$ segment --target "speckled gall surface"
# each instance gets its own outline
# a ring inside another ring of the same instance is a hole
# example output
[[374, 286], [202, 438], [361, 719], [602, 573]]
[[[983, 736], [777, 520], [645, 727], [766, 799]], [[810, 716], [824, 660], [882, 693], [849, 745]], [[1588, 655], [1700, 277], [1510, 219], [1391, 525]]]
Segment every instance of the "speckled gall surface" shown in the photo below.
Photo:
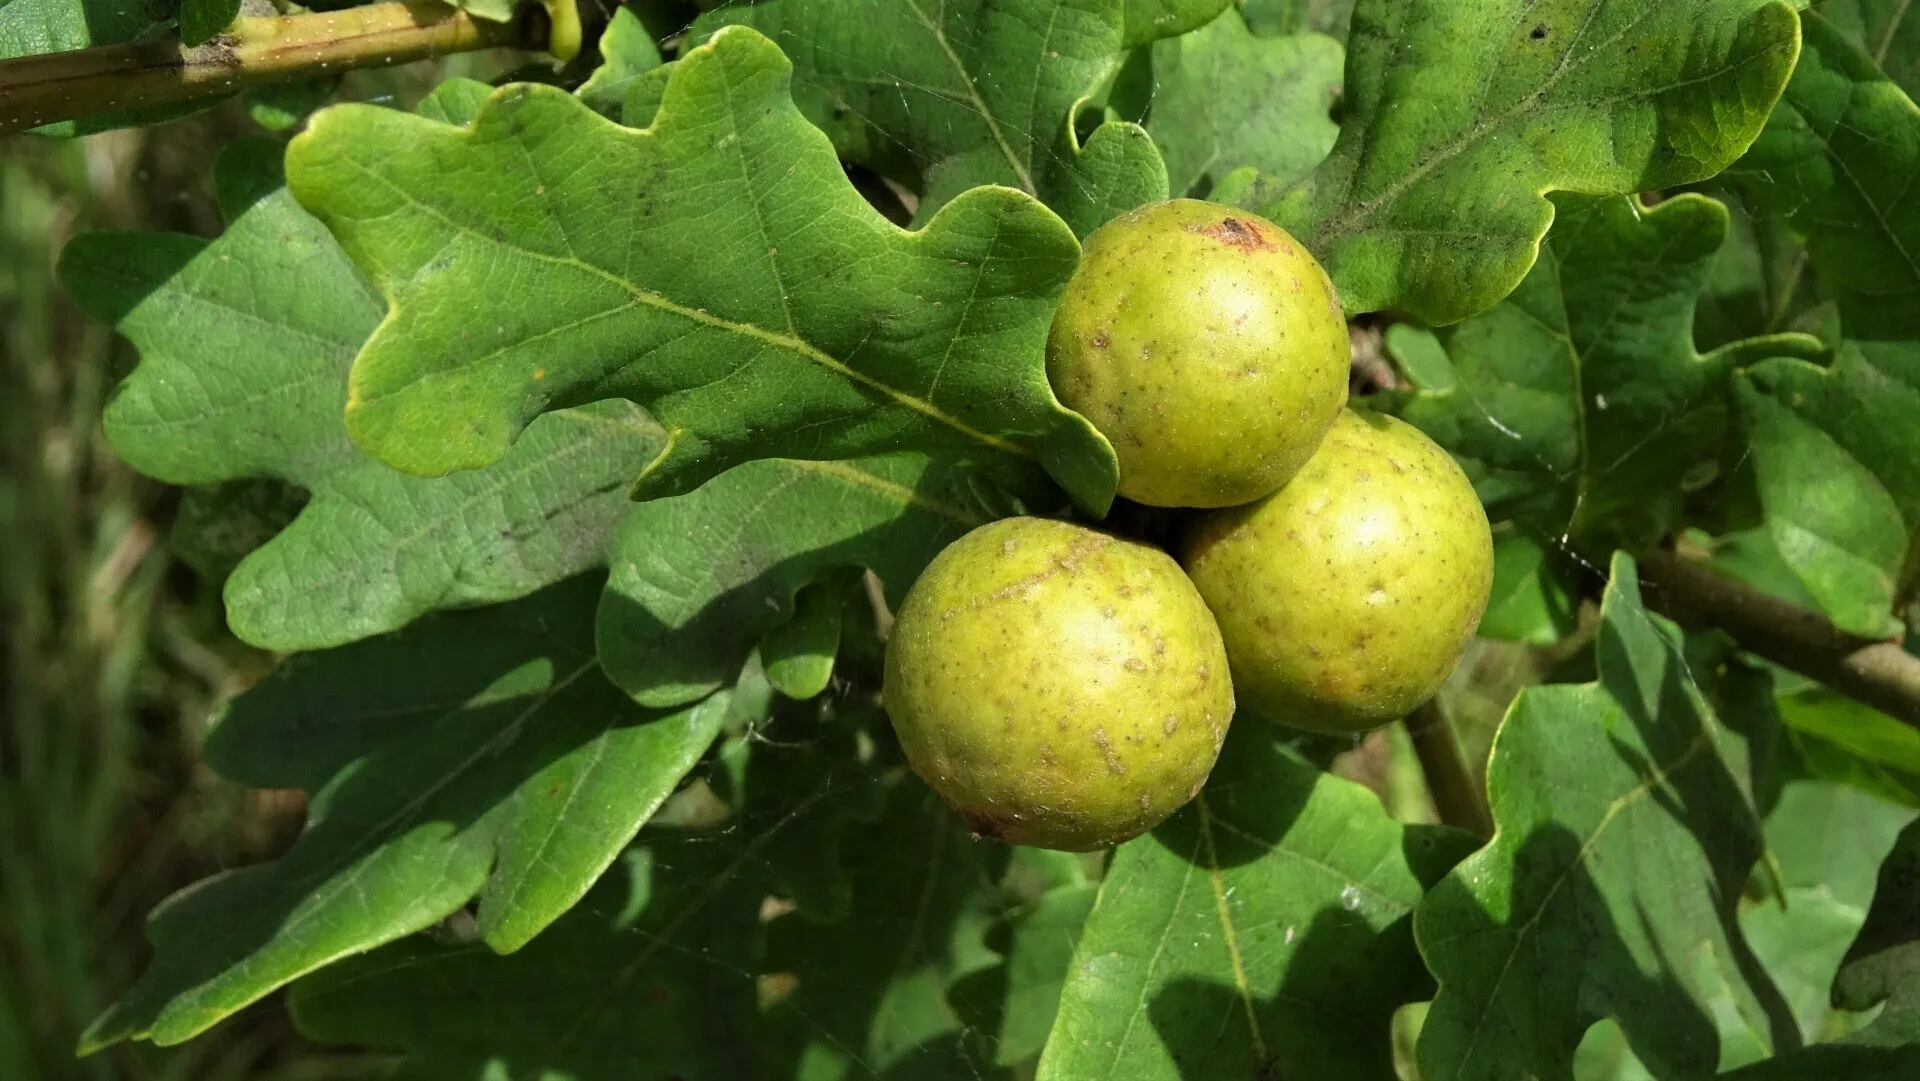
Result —
[[1306, 461], [1346, 401], [1350, 350], [1344, 318], [1332, 283], [1311, 254], [1278, 227], [1246, 211], [1196, 200], [1176, 200], [1141, 207], [1099, 228], [1087, 239], [1081, 263], [1057, 311], [1049, 342], [1048, 376], [1062, 402], [1087, 417], [1113, 444], [1120, 462], [1120, 494], [1156, 506], [1224, 507], [1248, 503], [1274, 491]]
[[1466, 477], [1447, 453], [1413, 427], [1391, 417], [1346, 411], [1300, 473], [1276, 494], [1251, 506], [1211, 513], [1198, 521], [1186, 545], [1184, 563], [1220, 623], [1242, 704], [1272, 719], [1299, 728], [1338, 732], [1360, 731], [1399, 719], [1431, 695], [1450, 673], [1484, 612], [1492, 575], [1492, 546], [1487, 518]]
[[1234, 711], [1233, 692], [1220, 633], [1200, 596], [1172, 558], [1155, 548], [1063, 521], [1016, 517], [984, 525], [947, 547], [919, 578], [901, 607], [888, 646], [883, 696], [910, 765], [980, 833], [1022, 844], [1081, 851], [1105, 847], [1145, 832], [1194, 796], [1211, 769]]

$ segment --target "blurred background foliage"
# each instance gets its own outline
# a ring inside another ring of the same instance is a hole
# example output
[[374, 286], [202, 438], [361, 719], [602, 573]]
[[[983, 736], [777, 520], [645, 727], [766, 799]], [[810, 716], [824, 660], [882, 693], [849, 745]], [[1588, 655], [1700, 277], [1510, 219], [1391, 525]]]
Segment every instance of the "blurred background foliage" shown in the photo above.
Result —
[[[220, 229], [209, 166], [221, 145], [274, 119], [237, 100], [184, 121], [69, 140], [20, 136], [0, 140], [0, 1079], [7, 1081], [310, 1081], [378, 1076], [390, 1061], [383, 1056], [319, 1050], [297, 1036], [276, 999], [206, 1037], [176, 1049], [124, 1043], [85, 1061], [72, 1053], [79, 1031], [127, 985], [148, 960], [143, 917], [170, 893], [212, 873], [271, 857], [297, 834], [305, 808], [300, 793], [248, 790], [221, 780], [199, 763], [199, 747], [215, 708], [268, 670], [275, 658], [240, 643], [225, 631], [218, 580], [197, 574], [169, 545], [180, 520], [180, 491], [142, 478], [115, 457], [100, 433], [100, 409], [135, 358], [132, 347], [76, 310], [54, 280], [55, 259], [70, 236], [90, 229], [152, 229], [214, 236]], [[521, 61], [513, 54], [474, 54], [347, 78], [337, 98], [410, 105], [445, 77], [491, 78]]]

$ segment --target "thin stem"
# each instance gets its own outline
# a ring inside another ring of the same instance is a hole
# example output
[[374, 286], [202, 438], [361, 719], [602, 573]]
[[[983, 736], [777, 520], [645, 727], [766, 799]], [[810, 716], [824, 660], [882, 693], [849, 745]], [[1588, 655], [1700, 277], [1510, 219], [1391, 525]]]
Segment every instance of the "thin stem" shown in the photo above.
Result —
[[1906, 652], [1898, 643], [1861, 638], [1839, 630], [1819, 614], [1781, 600], [1666, 550], [1646, 554], [1640, 564], [1647, 604], [1686, 627], [1723, 630], [1749, 652], [1825, 684], [1908, 725], [1920, 727], [1920, 658]]
[[1788, 272], [1781, 284], [1780, 291], [1769, 306], [1765, 330], [1770, 333], [1779, 331], [1784, 324], [1800, 280], [1807, 266], [1807, 254], [1804, 249], [1797, 249], [1792, 256]]
[[361, 68], [390, 66], [442, 55], [500, 46], [541, 49], [547, 36], [546, 21], [536, 18], [502, 24], [474, 18], [444, 4], [424, 1], [376, 4], [331, 12], [279, 17], [243, 17], [210, 42], [189, 48], [176, 40], [159, 40], [0, 60], [0, 135], [58, 122], [126, 109], [155, 107], [220, 97], [251, 87]]
[[1465, 759], [1447, 717], [1436, 699], [1430, 699], [1406, 718], [1404, 723], [1410, 736], [1436, 809], [1442, 822], [1465, 830], [1484, 840], [1493, 836], [1494, 826], [1484, 795]]

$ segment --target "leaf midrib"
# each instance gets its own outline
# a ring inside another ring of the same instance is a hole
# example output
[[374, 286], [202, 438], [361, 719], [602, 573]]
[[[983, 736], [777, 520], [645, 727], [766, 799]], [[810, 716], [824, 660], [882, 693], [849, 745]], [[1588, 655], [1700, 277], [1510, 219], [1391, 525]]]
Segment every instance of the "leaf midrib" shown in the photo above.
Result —
[[[930, 791], [922, 796], [922, 810], [927, 812], [925, 844], [928, 855], [924, 876], [905, 939], [887, 980], [887, 987], [897, 986], [906, 977], [923, 945], [922, 941], [944, 871], [950, 842], [948, 822], [941, 817], [941, 810], [931, 805], [937, 799]], [[897, 996], [887, 995], [882, 997], [871, 1027], [873, 1032], [880, 1032], [894, 1020], [899, 1004]], [[869, 1067], [868, 1074], [877, 1076]]]
[[[1899, 256], [1911, 281], [1920, 282], [1920, 264], [1906, 247], [1886, 217], [1882, 207], [1875, 201], [1855, 175], [1846, 160], [1836, 152], [1826, 132], [1821, 131], [1809, 122], [1805, 128], [1818, 142], [1825, 156], [1834, 166], [1847, 185], [1872, 215], [1873, 221]], [[1908, 119], [1920, 125], [1920, 107], [1908, 101]], [[1849, 109], [1856, 99], [1861, 84], [1849, 81]], [[1805, 118], [1808, 114], [1796, 106], [1796, 110]], [[1885, 78], [1883, 73], [1882, 78], [1891, 86], [1898, 86]], [[1914, 178], [1910, 175], [1908, 184], [1910, 190]], [[1841, 126], [1845, 126], [1843, 110]]]
[[1228, 904], [1212, 832], [1212, 817], [1204, 792], [1195, 800], [1200, 835], [1216, 912], [1222, 928], [1223, 942], [1229, 957], [1236, 992], [1246, 1016], [1256, 1069], [1272, 1066], [1272, 1058], [1262, 1031], [1258, 1011], [1253, 997]]
[[895, 482], [872, 475], [845, 462], [795, 459], [782, 459], [781, 464], [834, 477], [847, 483], [876, 491], [907, 506], [918, 506], [969, 528], [982, 524], [983, 518], [951, 503], [929, 497]]
[[[539, 262], [571, 268], [597, 278], [632, 297], [632, 302], [726, 333], [739, 335], [796, 355], [829, 372], [892, 400], [895, 404], [921, 414], [977, 442], [1005, 453], [1031, 460], [1035, 456], [1024, 447], [976, 429], [926, 401], [849, 366], [798, 337], [774, 332], [750, 323], [727, 319], [685, 306], [572, 255], [557, 256], [493, 238], [419, 198], [356, 158], [346, 159], [363, 175], [421, 212], [437, 220], [456, 233]], [[413, 377], [401, 386], [446, 373], [446, 369]], [[400, 309], [397, 303], [386, 318], [393, 319]], [[598, 314], [617, 314], [621, 309], [616, 307]], [[976, 267], [976, 275], [984, 273], [984, 267]], [[643, 132], [634, 132], [640, 138], [650, 137]]]
[[997, 148], [1015, 174], [1023, 191], [1030, 195], [1036, 194], [1037, 190], [1030, 171], [1014, 152], [1001, 129], [999, 122], [981, 95], [976, 81], [953, 49], [938, 21], [929, 18], [917, 0], [904, 0], [908, 8], [933, 37], [944, 57], [963, 84], [970, 104], [985, 124]]
[[[305, 888], [326, 873], [326, 867], [285, 885], [284, 892], [306, 894], [306, 901], [280, 924], [269, 941], [295, 942], [301, 929], [330, 910], [334, 899], [359, 884], [366, 856], [385, 847], [395, 830], [435, 797], [463, 777], [478, 761], [497, 753], [517, 739], [527, 721], [549, 705], [565, 689], [598, 666], [595, 658], [550, 684], [496, 734], [476, 747], [466, 758], [382, 820], [362, 832], [362, 840], [325, 865], [345, 874], [335, 874], [310, 892]], [[258, 951], [170, 999], [147, 1031], [135, 1035], [149, 1037], [170, 1018], [190, 1013], [202, 1014], [189, 1023], [189, 1031], [178, 1034], [180, 1039], [190, 1038], [284, 985], [348, 956], [397, 939], [408, 932], [404, 930], [355, 943], [273, 974], [271, 985], [240, 991], [236, 1002], [211, 1006], [201, 1006], [258, 961]], [[233, 934], [221, 936], [229, 940], [254, 926], [253, 920], [268, 914], [257, 908], [250, 918], [226, 925]], [[319, 822], [315, 820], [301, 833], [304, 839]], [[441, 716], [465, 710], [464, 705]]]
[[1714, 745], [1711, 719], [1704, 714], [1696, 714], [1701, 726], [1693, 741], [1672, 761], [1659, 767], [1629, 790], [1609, 802], [1608, 808], [1573, 858], [1555, 879], [1531, 915], [1512, 935], [1512, 945], [1498, 975], [1486, 995], [1452, 1077], [1466, 1077], [1466, 1065], [1471, 1062], [1503, 984], [1531, 931], [1550, 909], [1558, 892], [1572, 876], [1575, 870], [1586, 866], [1592, 852], [1615, 819], [1627, 809], [1684, 769], [1704, 750]]
[[828, 794], [829, 788], [824, 786], [797, 804], [762, 833], [743, 846], [719, 873], [712, 875], [670, 920], [649, 938], [642, 950], [607, 983], [606, 992], [595, 1005], [582, 1008], [574, 1025], [554, 1040], [551, 1046], [551, 1060], [559, 1060], [563, 1051], [581, 1034], [648, 965], [656, 955], [673, 941], [682, 927], [696, 916], [735, 879], [741, 869], [755, 859], [791, 823], [803, 815]]
[[[1149, 958], [1132, 1005], [1126, 1012], [1126, 1020], [1119, 1037], [1113, 1044], [1114, 1053], [1107, 1070], [1102, 1076], [1102, 1081], [1112, 1081], [1125, 1055], [1127, 1044], [1138, 1020], [1147, 1014], [1147, 995], [1152, 983], [1152, 975], [1157, 969], [1161, 958], [1165, 951], [1176, 921], [1171, 914], [1163, 925], [1161, 933]], [[1193, 857], [1182, 859], [1184, 867], [1178, 892], [1173, 899], [1172, 912], [1177, 913], [1184, 904], [1198, 862]], [[1096, 910], [1101, 898], [1096, 896]], [[1053, 1045], [1051, 1035], [1047, 1045]], [[1087, 923], [1093, 920], [1090, 912]], [[1055, 1035], [1060, 1030], [1056, 1024]], [[1106, 891], [1103, 883], [1101, 894]]]
[[1486, 136], [1539, 103], [1566, 73], [1575, 67], [1572, 61], [1574, 50], [1590, 26], [1601, 5], [1596, 3], [1589, 11], [1587, 20], [1568, 42], [1555, 69], [1535, 91], [1495, 118], [1481, 120], [1409, 171], [1398, 181], [1373, 198], [1353, 205], [1349, 211], [1331, 216], [1316, 230], [1323, 245], [1364, 227], [1381, 206], [1391, 203], [1442, 165], [1458, 156]]
[[[1498, 116], [1478, 122], [1454, 140], [1433, 153], [1381, 193], [1324, 219], [1315, 232], [1316, 244], [1322, 248], [1368, 227], [1374, 216], [1443, 165], [1460, 156], [1478, 142], [1533, 109], [1564, 76], [1580, 66], [1573, 59], [1574, 47], [1585, 30], [1585, 25], [1571, 40], [1559, 66], [1534, 92]], [[1770, 49], [1755, 52], [1716, 71], [1687, 80], [1595, 102], [1568, 104], [1591, 105], [1605, 108], [1622, 103], [1641, 101], [1726, 75], [1767, 55]], [[1631, 31], [1641, 21], [1637, 19], [1622, 30], [1613, 41]], [[1595, 55], [1609, 42], [1594, 46], [1587, 57]], [[1601, 5], [1596, 4], [1589, 16], [1588, 26]], [[1645, 19], [1654, 9], [1650, 5], [1639, 17]]]
[[1884, 61], [1892, 43], [1910, 10], [1913, 0], [1900, 0], [1899, 5], [1889, 20], [1881, 39], [1874, 50], [1873, 57], [1876, 67], [1884, 67]]

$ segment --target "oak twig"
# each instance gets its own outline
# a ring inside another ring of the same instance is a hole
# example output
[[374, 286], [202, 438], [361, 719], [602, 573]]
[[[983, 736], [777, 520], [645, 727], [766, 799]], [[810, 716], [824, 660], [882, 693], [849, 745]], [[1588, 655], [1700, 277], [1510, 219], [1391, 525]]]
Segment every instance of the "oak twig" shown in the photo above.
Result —
[[1646, 604], [1691, 629], [1720, 629], [1751, 653], [1802, 674], [1912, 726], [1920, 727], [1920, 658], [1907, 653], [1898, 643], [1861, 638], [1841, 631], [1821, 615], [1779, 599], [1663, 549], [1648, 554], [1639, 562]]
[[170, 105], [223, 96], [251, 87], [361, 68], [390, 66], [442, 55], [494, 47], [544, 48], [549, 30], [543, 13], [536, 12], [507, 24], [495, 23], [433, 1], [376, 4], [330, 12], [271, 17], [242, 17], [209, 43], [188, 47], [177, 40], [156, 40], [0, 60], [0, 136], [56, 122], [127, 109]]
[[1484, 840], [1493, 836], [1494, 826], [1484, 794], [1467, 763], [1448, 720], [1436, 699], [1430, 699], [1406, 717], [1404, 723], [1410, 736], [1437, 812], [1443, 823], [1463, 829]]

